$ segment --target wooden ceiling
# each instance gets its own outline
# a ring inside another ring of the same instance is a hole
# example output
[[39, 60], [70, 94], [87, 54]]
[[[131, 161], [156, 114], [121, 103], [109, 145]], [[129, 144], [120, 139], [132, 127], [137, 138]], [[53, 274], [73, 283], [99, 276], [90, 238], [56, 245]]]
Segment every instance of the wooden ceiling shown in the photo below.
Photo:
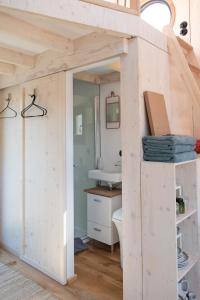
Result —
[[[18, 10], [0, 6], [0, 89], [15, 85], [57, 72], [69, 70], [117, 57], [128, 52], [128, 38], [114, 32], [108, 32], [102, 29], [86, 25], [79, 24], [69, 21]], [[104, 72], [108, 78], [108, 81], [119, 78], [119, 72], [120, 66], [115, 64], [106, 68]], [[102, 80], [102, 74], [95, 74], [95, 78]]]
[[0, 7], [0, 74], [11, 75], [15, 74], [16, 67], [21, 66], [28, 68], [33, 68], [36, 63], [37, 56], [49, 50], [54, 50], [58, 52], [68, 53], [68, 54], [72, 53], [75, 41], [82, 37], [90, 34], [93, 32], [92, 28], [85, 26], [81, 26], [60, 20], [14, 10], [12, 10]]

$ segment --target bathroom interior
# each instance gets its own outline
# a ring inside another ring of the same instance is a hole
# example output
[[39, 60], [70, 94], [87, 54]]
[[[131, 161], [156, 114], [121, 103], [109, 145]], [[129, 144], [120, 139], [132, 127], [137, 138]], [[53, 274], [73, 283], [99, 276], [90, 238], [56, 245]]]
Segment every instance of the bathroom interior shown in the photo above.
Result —
[[[119, 287], [119, 294], [122, 290], [122, 267], [123, 267], [121, 234], [122, 226], [122, 154], [121, 133], [120, 110], [120, 64], [119, 60], [115, 60], [104, 65], [97, 66], [84, 72], [74, 73], [73, 91], [74, 95], [73, 104], [73, 118], [74, 158], [73, 162], [74, 172], [74, 242], [75, 264], [75, 273], [79, 276], [81, 272], [86, 273], [87, 269], [85, 265], [81, 266], [86, 260], [90, 269], [94, 269], [98, 272], [98, 268], [106, 268], [102, 271], [107, 275], [116, 279], [115, 285]], [[99, 265], [93, 265], [94, 255], [98, 256], [97, 261]], [[90, 267], [90, 260], [92, 263]]]

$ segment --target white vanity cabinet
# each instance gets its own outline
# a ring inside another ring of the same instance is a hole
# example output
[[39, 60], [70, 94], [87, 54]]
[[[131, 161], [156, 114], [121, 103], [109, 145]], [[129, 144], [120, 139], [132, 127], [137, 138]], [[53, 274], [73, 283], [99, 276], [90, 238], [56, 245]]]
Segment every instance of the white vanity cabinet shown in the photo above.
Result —
[[103, 188], [94, 188], [92, 189], [86, 190], [87, 194], [87, 233], [88, 237], [101, 242], [107, 244], [111, 246], [119, 241], [117, 230], [112, 220], [112, 216], [113, 212], [122, 207], [122, 201], [121, 190], [114, 190], [110, 191]]

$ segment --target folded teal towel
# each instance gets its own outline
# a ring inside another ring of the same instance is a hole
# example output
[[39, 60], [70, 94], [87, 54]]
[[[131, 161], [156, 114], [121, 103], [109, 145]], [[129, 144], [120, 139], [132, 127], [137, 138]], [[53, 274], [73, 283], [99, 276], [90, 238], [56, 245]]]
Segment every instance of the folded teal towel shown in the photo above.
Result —
[[162, 153], [171, 154], [187, 152], [194, 151], [194, 145], [171, 145], [152, 145], [144, 144], [143, 147], [144, 152], [148, 154], [155, 154]]
[[174, 135], [167, 135], [163, 136], [147, 136], [143, 137], [143, 143], [146, 145], [167, 145], [194, 145], [196, 144], [196, 140], [195, 138], [190, 136]]
[[173, 154], [165, 154], [159, 153], [155, 155], [156, 154], [152, 154], [144, 153], [144, 160], [147, 161], [163, 162], [170, 163], [177, 163], [190, 160], [193, 160], [197, 158], [197, 155], [195, 151], [189, 151], [191, 152], [178, 153], [171, 155]]

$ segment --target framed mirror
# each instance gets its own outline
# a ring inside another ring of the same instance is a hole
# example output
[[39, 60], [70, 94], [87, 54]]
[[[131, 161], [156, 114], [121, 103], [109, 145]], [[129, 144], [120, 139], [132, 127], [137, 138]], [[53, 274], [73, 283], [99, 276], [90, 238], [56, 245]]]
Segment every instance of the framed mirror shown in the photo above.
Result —
[[112, 91], [110, 96], [106, 97], [106, 128], [109, 129], [116, 129], [120, 128], [120, 97], [113, 92]]

